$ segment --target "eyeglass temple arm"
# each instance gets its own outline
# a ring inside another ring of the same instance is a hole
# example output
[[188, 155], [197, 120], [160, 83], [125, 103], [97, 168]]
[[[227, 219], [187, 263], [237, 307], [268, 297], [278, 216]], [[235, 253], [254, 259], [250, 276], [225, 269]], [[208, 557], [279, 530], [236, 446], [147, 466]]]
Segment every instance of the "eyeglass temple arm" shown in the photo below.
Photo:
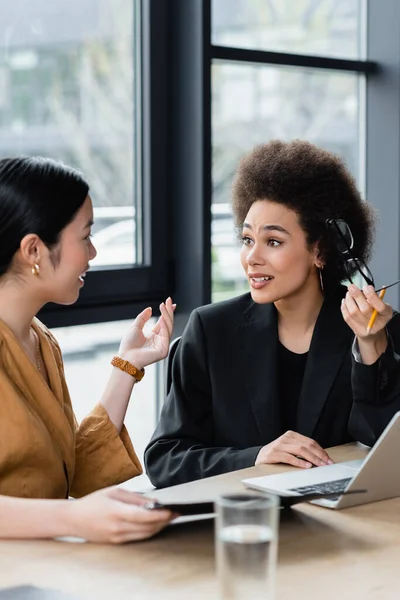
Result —
[[383, 289], [387, 289], [400, 283], [400, 280], [398, 280], [396, 281], [391, 283], [380, 288], [375, 290], [376, 294], [377, 293], [383, 290]]

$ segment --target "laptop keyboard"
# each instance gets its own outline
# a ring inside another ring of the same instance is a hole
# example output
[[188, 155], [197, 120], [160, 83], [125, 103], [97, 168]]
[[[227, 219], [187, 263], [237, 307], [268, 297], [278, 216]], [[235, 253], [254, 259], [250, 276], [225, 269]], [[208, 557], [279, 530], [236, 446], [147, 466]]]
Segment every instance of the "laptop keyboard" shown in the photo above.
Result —
[[329, 497], [329, 501], [334, 501], [339, 499], [341, 493], [343, 493], [349, 483], [354, 478], [345, 478], [338, 480], [316, 484], [294, 488], [291, 488], [290, 492], [291, 491], [297, 492], [303, 495], [317, 493], [323, 495], [337, 492], [339, 496], [333, 496]]

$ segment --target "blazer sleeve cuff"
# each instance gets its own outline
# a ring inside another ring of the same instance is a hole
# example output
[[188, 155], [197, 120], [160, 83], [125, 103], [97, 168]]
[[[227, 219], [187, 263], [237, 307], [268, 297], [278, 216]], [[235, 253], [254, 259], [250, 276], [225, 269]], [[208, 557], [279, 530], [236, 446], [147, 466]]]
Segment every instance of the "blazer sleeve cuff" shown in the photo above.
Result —
[[388, 344], [385, 351], [373, 365], [366, 365], [359, 361], [355, 353], [355, 346], [353, 345], [352, 383], [354, 400], [358, 402], [377, 405], [382, 404], [389, 395], [392, 388], [396, 386], [400, 370], [400, 357], [395, 350], [394, 343], [388, 329]]
[[261, 445], [256, 447], [252, 447], [241, 450], [238, 451], [235, 457], [234, 464], [234, 470], [238, 470], [250, 467], [255, 465], [255, 462], [258, 454], [262, 447]]

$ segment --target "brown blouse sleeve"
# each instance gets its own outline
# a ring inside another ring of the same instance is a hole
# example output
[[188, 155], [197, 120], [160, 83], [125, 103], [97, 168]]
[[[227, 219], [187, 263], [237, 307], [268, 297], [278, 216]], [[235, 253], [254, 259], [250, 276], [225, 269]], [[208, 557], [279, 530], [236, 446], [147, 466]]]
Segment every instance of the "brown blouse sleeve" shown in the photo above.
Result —
[[53, 335], [38, 321], [39, 326], [50, 342], [60, 377], [62, 390], [61, 394], [63, 411], [69, 422], [71, 428], [75, 433], [75, 466], [69, 492], [71, 496], [79, 497], [108, 486], [121, 483], [142, 473], [142, 467], [133, 447], [125, 425], [119, 434], [102, 404], [97, 404], [84, 420], [78, 426], [73, 410], [65, 379], [62, 355], [58, 344]]
[[107, 412], [101, 404], [97, 404], [76, 430], [76, 451], [75, 472], [70, 492], [72, 496], [79, 497], [104, 487], [121, 483], [142, 473], [142, 467], [132, 445], [128, 432], [123, 425], [120, 435], [109, 417]]

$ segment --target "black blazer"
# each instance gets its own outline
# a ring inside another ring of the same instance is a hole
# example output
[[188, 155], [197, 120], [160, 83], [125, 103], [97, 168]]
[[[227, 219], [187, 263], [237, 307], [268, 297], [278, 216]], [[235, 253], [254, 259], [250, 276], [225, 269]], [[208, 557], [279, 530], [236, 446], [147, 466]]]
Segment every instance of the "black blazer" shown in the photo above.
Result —
[[[173, 485], [254, 465], [259, 449], [283, 434], [277, 374], [278, 335], [276, 310], [273, 304], [257, 304], [247, 295], [197, 309], [192, 313], [173, 360], [171, 389], [164, 406], [158, 426], [145, 452], [146, 471], [156, 488]], [[353, 333], [343, 320], [340, 310], [340, 302], [346, 290], [341, 287], [336, 294], [325, 300], [315, 326], [298, 403], [296, 431], [316, 440], [323, 448], [357, 440], [372, 444], [381, 431], [380, 425], [373, 430], [370, 422], [375, 416], [370, 403], [379, 405], [382, 394], [378, 389], [382, 371], [376, 364], [371, 367], [358, 365], [361, 369], [353, 369], [353, 385], [359, 398], [369, 403], [366, 412], [353, 397], [352, 384], [352, 351]], [[387, 379], [393, 379], [383, 370]], [[365, 386], [369, 395], [365, 399]], [[398, 372], [398, 363], [393, 368]]]

